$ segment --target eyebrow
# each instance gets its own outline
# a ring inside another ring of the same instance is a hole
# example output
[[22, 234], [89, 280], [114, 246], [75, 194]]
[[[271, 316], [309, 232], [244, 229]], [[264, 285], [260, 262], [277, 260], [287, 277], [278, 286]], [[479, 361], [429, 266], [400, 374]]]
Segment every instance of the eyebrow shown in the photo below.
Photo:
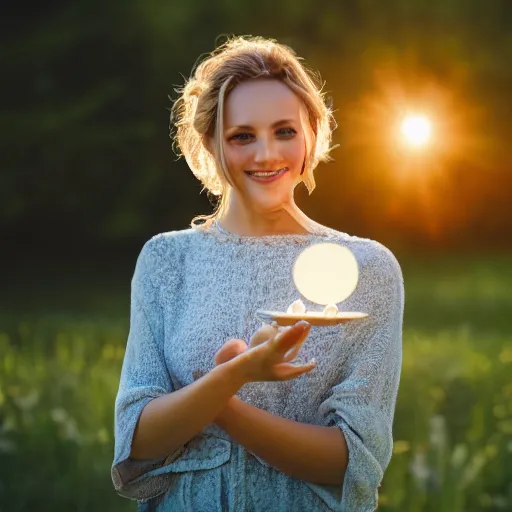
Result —
[[[280, 120], [273, 123], [271, 126], [273, 128], [283, 125], [288, 124], [293, 124], [295, 121], [291, 119], [283, 119], [285, 120]], [[252, 130], [254, 128], [250, 125], [235, 125], [237, 126], [230, 127], [227, 131], [238, 129]]]

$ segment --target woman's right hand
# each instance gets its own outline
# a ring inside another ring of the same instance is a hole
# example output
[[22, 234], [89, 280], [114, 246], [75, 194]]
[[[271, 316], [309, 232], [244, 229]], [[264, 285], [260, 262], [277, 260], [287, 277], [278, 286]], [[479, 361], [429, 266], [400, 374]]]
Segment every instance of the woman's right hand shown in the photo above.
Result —
[[[290, 362], [289, 354], [292, 350], [295, 358], [302, 344], [310, 332], [310, 324], [304, 321], [300, 321], [293, 326], [277, 334], [268, 340], [241, 352], [231, 359], [231, 365], [237, 377], [244, 383], [270, 381], [284, 381], [293, 379], [307, 373], [317, 366], [314, 360], [306, 364], [297, 365]], [[231, 344], [238, 340], [229, 340], [226, 344]]]

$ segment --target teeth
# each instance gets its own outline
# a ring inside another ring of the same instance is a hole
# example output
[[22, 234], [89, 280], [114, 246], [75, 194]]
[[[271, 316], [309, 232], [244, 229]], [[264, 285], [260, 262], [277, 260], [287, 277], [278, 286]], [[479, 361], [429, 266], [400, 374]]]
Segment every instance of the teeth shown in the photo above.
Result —
[[268, 177], [275, 176], [283, 171], [285, 169], [280, 169], [280, 170], [272, 172], [250, 172], [251, 175], [259, 177]]

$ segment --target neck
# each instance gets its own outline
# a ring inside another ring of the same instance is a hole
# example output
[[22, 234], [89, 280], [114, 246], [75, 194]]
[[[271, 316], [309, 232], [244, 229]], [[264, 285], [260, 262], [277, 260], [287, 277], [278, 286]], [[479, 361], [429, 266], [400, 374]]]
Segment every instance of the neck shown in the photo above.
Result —
[[278, 210], [263, 213], [252, 210], [241, 203], [237, 199], [232, 196], [225, 212], [218, 220], [221, 227], [235, 234], [243, 236], [261, 236], [287, 234], [306, 234], [310, 232], [309, 226], [312, 222], [297, 206], [293, 200]]

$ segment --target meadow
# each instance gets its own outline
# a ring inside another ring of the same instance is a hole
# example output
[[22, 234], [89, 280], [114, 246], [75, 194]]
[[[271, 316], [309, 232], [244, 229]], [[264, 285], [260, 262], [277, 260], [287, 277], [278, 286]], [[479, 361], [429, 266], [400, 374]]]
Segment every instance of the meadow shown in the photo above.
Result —
[[[433, 258], [400, 258], [405, 281], [406, 300], [403, 339], [403, 366], [394, 426], [394, 453], [380, 490], [380, 510], [387, 512], [410, 511], [463, 512], [512, 510], [512, 268], [510, 255], [497, 255]], [[114, 285], [96, 274], [96, 281], [84, 275], [55, 280], [51, 275], [24, 289], [3, 294], [0, 323], [0, 509], [12, 512], [39, 510], [114, 511], [136, 510], [135, 502], [119, 497], [113, 489], [109, 474], [113, 451], [113, 409], [128, 330], [129, 284], [129, 272]]]

